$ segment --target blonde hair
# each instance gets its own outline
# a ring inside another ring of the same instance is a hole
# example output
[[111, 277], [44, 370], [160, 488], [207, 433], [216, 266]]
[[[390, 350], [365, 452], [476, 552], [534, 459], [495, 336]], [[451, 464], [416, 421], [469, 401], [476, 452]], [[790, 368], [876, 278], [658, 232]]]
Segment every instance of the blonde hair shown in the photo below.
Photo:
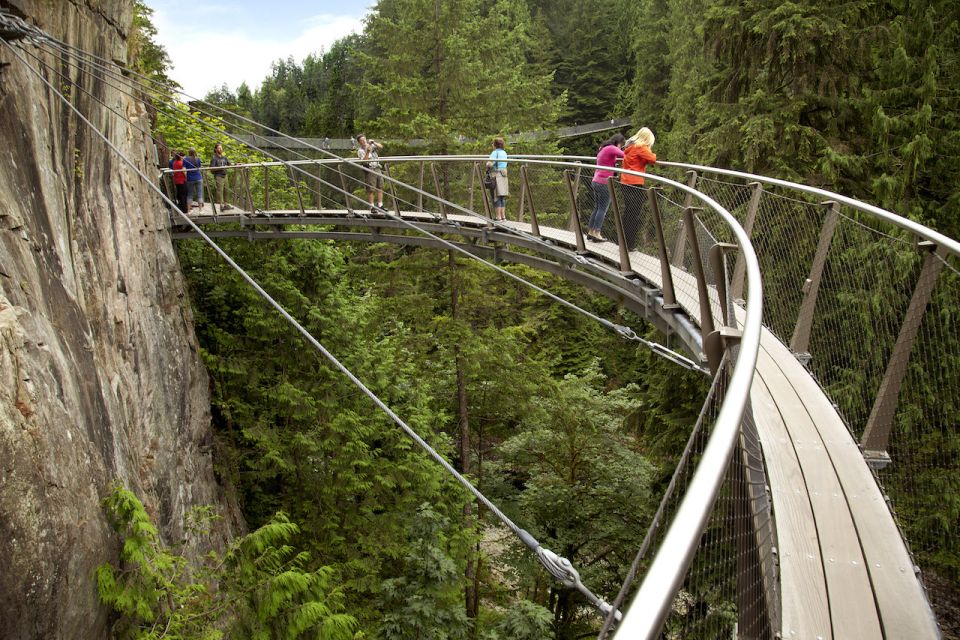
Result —
[[627, 144], [636, 144], [649, 147], [652, 147], [655, 141], [655, 137], [652, 131], [646, 127], [642, 127], [635, 135], [628, 139]]

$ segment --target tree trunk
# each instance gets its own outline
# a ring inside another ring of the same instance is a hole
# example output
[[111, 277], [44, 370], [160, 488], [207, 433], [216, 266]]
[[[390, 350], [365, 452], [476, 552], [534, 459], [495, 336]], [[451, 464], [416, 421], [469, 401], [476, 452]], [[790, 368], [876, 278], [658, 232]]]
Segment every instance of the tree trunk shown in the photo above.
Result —
[[[459, 347], [455, 345], [454, 349], [456, 373], [457, 398], [460, 438], [460, 448], [461, 473], [468, 476], [471, 472], [470, 438], [468, 406], [465, 377], [463, 367], [463, 360], [459, 352]], [[474, 619], [478, 614], [477, 575], [473, 553], [468, 555], [465, 571], [466, 582], [465, 589], [465, 607], [467, 616]], [[454, 251], [448, 251], [451, 299], [451, 317], [456, 321], [458, 305], [458, 284], [456, 274], [456, 263]], [[469, 529], [473, 523], [472, 500], [465, 503], [463, 508], [464, 526]]]

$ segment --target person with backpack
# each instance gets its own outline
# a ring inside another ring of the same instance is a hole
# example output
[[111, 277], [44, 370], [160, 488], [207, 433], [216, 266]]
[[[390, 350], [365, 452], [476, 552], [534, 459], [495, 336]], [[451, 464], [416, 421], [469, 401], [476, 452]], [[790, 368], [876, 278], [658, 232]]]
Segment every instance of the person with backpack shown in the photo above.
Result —
[[182, 152], [176, 152], [173, 159], [171, 160], [170, 167], [173, 171], [173, 181], [175, 188], [175, 195], [178, 207], [182, 213], [188, 213], [188, 198], [187, 177], [183, 162], [184, 156]]

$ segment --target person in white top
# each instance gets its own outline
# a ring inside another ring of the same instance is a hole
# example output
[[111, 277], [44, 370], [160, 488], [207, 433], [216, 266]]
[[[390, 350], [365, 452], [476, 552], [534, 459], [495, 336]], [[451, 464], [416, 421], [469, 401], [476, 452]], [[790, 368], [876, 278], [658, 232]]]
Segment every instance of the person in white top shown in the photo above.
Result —
[[[383, 210], [383, 175], [378, 152], [383, 148], [382, 144], [372, 139], [368, 141], [365, 135], [357, 136], [358, 146], [357, 151], [358, 159], [365, 161], [364, 166], [365, 181], [371, 212], [375, 213], [378, 207]], [[377, 204], [375, 208], [374, 203], [375, 195]]]

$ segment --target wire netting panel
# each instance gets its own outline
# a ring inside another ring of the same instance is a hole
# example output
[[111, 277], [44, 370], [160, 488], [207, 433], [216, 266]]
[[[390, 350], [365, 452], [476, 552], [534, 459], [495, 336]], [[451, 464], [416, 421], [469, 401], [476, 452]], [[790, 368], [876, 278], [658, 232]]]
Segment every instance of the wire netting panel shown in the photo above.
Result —
[[[672, 599], [661, 634], [661, 638], [772, 638], [779, 614], [773, 531], [770, 521], [770, 510], [758, 441], [748, 411], [743, 434], [729, 464], [724, 481], [682, 585]], [[664, 495], [657, 518], [649, 530], [638, 557], [638, 583], [662, 544], [678, 508], [686, 493], [710, 437], [726, 391], [726, 376], [722, 374], [716, 378], [669, 487]], [[644, 607], [650, 604], [634, 599], [629, 607]]]

